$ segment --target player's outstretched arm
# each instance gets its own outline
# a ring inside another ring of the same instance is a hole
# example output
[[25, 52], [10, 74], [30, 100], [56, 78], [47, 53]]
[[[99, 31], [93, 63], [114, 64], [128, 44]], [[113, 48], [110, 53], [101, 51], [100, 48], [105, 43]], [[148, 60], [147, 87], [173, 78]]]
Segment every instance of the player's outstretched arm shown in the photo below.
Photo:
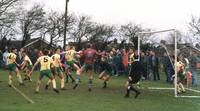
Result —
[[27, 63], [27, 61], [23, 61], [23, 63], [21, 65], [21, 70], [23, 70]]
[[39, 63], [39, 61], [37, 61], [32, 68], [29, 74], [29, 75], [33, 72], [35, 68]]
[[16, 67], [20, 67], [20, 66], [16, 61], [14, 63], [18, 66]]

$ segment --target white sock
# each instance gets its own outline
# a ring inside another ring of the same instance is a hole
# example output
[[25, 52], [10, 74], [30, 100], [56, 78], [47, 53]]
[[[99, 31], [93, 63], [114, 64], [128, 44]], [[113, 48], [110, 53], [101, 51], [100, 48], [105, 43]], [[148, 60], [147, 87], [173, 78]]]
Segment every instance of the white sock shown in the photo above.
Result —
[[17, 74], [18, 79], [19, 83], [23, 83], [22, 79], [20, 74]]
[[39, 88], [40, 88], [41, 81], [38, 80], [36, 84], [36, 92], [39, 92]]
[[61, 88], [64, 88], [64, 78], [62, 78], [61, 81]]
[[13, 76], [9, 75], [9, 85], [13, 84], [12, 83], [12, 77]]
[[55, 79], [52, 80], [53, 88], [56, 89], [56, 83]]

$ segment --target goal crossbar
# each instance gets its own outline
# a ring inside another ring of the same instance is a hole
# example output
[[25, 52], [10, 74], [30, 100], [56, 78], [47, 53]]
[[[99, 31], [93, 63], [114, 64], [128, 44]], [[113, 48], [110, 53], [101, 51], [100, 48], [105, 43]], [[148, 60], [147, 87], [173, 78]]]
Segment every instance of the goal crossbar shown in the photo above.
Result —
[[152, 34], [165, 32], [175, 31], [175, 29], [168, 29], [166, 30], [155, 31], [143, 32], [139, 32], [139, 34]]

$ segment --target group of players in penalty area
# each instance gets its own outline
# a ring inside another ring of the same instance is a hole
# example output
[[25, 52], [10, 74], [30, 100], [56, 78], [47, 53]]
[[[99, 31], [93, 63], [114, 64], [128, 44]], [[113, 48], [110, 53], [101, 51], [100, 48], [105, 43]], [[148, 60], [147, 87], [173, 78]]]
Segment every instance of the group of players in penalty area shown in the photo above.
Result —
[[[101, 55], [101, 61], [106, 61], [106, 59], [99, 53], [94, 49], [93, 49], [91, 44], [87, 44], [87, 48], [80, 54], [80, 52], [76, 52], [74, 47], [73, 46], [69, 46], [65, 48], [65, 51], [61, 53], [61, 49], [56, 49], [51, 57], [48, 56], [48, 50], [44, 50], [43, 52], [43, 56], [39, 57], [34, 65], [32, 63], [26, 52], [24, 51], [22, 55], [23, 56], [23, 60], [22, 64], [18, 64], [16, 61], [17, 56], [16, 54], [17, 50], [16, 48], [12, 48], [11, 52], [9, 53], [7, 57], [9, 74], [9, 79], [8, 83], [11, 88], [12, 84], [13, 73], [15, 73], [18, 79], [20, 85], [24, 85], [24, 80], [28, 80], [31, 81], [31, 76], [35, 68], [40, 64], [40, 73], [38, 79], [36, 83], [35, 93], [39, 93], [41, 83], [42, 79], [46, 76], [49, 79], [46, 85], [45, 89], [49, 89], [47, 88], [52, 84], [53, 89], [56, 93], [60, 93], [56, 86], [55, 76], [56, 77], [57, 75], [60, 79], [61, 86], [61, 90], [65, 90], [65, 76], [70, 77], [75, 84], [74, 83], [73, 89], [76, 89], [78, 85], [79, 87], [80, 81], [80, 75], [81, 75], [83, 71], [87, 71], [88, 77], [88, 91], [91, 92], [92, 90], [93, 70], [94, 64], [94, 60], [96, 55]], [[125, 97], [129, 97], [130, 93], [130, 91], [134, 91], [135, 93], [135, 98], [137, 98], [140, 93], [137, 88], [134, 87], [134, 84], [138, 83], [141, 77], [143, 71], [142, 71], [140, 62], [135, 61], [134, 63], [131, 67], [126, 85], [126, 93]], [[106, 73], [108, 68], [104, 67], [99, 75], [99, 79], [101, 79], [102, 80], [104, 84], [103, 88], [106, 88], [107, 84], [107, 80], [108, 81], [110, 77], [109, 73]], [[75, 56], [76, 57], [80, 57], [81, 54], [84, 58], [84, 65], [82, 66], [77, 65], [74, 61]], [[74, 79], [71, 75], [70, 69], [72, 68], [76, 70], [76, 78]], [[23, 70], [25, 73], [25, 79], [24, 77], [23, 81], [19, 70]], [[65, 59], [64, 64], [61, 60], [61, 54], [64, 54]]]

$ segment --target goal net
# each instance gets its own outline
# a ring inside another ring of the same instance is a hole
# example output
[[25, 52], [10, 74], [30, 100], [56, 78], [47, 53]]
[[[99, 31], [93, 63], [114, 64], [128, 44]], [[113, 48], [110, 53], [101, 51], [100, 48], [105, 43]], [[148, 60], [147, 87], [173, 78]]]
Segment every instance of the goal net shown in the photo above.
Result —
[[167, 90], [171, 91], [174, 96], [177, 97], [196, 97], [196, 98], [200, 97], [200, 69], [199, 71], [200, 65], [200, 51], [198, 48], [194, 47], [192, 43], [187, 43], [185, 42], [183, 37], [174, 29], [170, 29], [168, 30], [155, 31], [147, 32], [140, 32], [138, 35], [138, 47], [137, 52], [139, 55], [138, 60], [141, 61], [144, 66], [145, 73], [144, 77], [145, 81], [143, 81], [143, 85], [144, 83], [148, 89], [157, 90]]

